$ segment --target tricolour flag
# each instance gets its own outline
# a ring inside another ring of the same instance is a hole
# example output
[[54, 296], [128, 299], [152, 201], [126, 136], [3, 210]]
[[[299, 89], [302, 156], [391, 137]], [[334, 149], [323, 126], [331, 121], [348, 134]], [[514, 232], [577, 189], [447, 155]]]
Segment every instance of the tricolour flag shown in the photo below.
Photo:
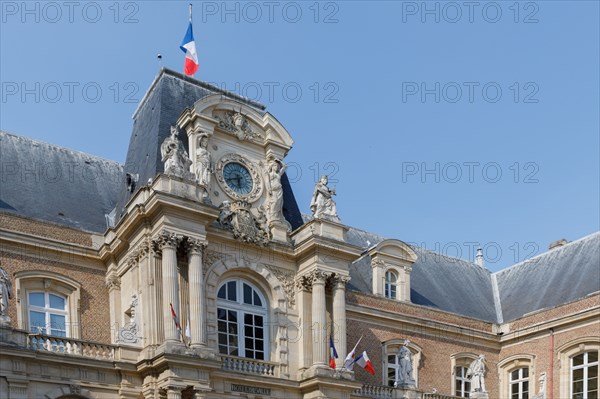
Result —
[[361, 336], [354, 347], [350, 353], [346, 356], [344, 364], [344, 368], [348, 370], [352, 371], [353, 369], [355, 354], [356, 349], [358, 345], [362, 338], [362, 336]]
[[199, 67], [198, 58], [196, 50], [196, 47], [193, 35], [193, 31], [191, 17], [190, 19], [188, 29], [182, 42], [180, 48], [186, 55], [185, 57], [184, 72], [186, 75], [190, 76], [194, 75], [197, 71]]
[[334, 345], [334, 343], [332, 338], [330, 335], [330, 349], [331, 359], [329, 365], [331, 368], [335, 369], [336, 367], [336, 363], [335, 359], [339, 358], [338, 357], [338, 354]]
[[370, 374], [375, 375], [375, 371], [371, 362], [367, 355], [366, 351], [362, 351], [364, 352], [356, 358], [355, 363], [357, 364]]
[[180, 334], [181, 334], [181, 326], [179, 320], [175, 311], [171, 303], [170, 304], [170, 308], [172, 317], [176, 327]]

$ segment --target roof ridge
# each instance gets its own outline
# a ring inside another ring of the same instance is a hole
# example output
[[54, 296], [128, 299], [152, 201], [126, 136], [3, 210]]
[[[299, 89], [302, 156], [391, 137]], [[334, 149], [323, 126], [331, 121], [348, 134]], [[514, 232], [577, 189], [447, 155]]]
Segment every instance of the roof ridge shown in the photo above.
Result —
[[125, 166], [117, 161], [116, 161], [98, 156], [98, 155], [91, 154], [83, 151], [77, 150], [71, 148], [59, 146], [59, 145], [47, 142], [37, 139], [12, 133], [5, 130], [0, 130], [0, 134], [2, 134], [16, 138], [21, 140], [25, 140], [30, 142], [39, 144], [59, 150], [75, 154], [85, 155], [85, 156], [102, 161], [115, 164], [121, 167]]
[[532, 262], [536, 259], [546, 256], [551, 253], [560, 252], [565, 250], [575, 244], [587, 240], [591, 239], [595, 236], [600, 236], [600, 231], [596, 231], [587, 235], [569, 242], [560, 247], [551, 249], [527, 259], [517, 263], [508, 267], [497, 271], [492, 274], [499, 274], [503, 272], [506, 272], [514, 268], [519, 267], [525, 265], [529, 263], [538, 263], [536, 262]]

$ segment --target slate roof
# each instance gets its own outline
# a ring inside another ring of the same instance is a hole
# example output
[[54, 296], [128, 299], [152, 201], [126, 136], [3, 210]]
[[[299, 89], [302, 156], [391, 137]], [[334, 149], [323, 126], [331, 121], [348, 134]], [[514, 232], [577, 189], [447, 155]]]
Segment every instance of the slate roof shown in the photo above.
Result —
[[0, 212], [13, 213], [27, 217], [60, 224], [91, 232], [101, 233], [106, 230], [105, 214], [109, 213], [115, 206], [117, 196], [123, 185], [123, 168], [119, 163], [107, 160], [91, 155], [0, 131], [0, 158], [2, 166], [0, 185]]
[[503, 321], [510, 321], [532, 312], [550, 308], [582, 298], [590, 294], [600, 291], [600, 231], [569, 243], [562, 247], [556, 248], [496, 273], [502, 309]]

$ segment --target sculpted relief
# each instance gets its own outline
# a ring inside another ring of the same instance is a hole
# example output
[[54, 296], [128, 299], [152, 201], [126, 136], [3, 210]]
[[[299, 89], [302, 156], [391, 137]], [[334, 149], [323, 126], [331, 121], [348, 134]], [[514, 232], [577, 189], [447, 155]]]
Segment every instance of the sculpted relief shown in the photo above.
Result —
[[164, 164], [164, 173], [171, 176], [175, 176], [187, 180], [193, 180], [193, 176], [190, 170], [192, 163], [182, 143], [177, 136], [177, 128], [173, 125], [171, 128], [171, 134], [163, 142], [161, 146], [161, 159]]

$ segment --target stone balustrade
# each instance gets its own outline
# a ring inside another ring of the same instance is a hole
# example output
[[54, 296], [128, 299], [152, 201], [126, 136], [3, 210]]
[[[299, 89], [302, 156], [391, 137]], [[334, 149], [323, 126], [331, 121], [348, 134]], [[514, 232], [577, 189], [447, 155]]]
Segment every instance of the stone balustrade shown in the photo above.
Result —
[[390, 398], [394, 398], [394, 388], [389, 386], [380, 386], [365, 384], [359, 389], [353, 392], [353, 396], [357, 396], [369, 398], [379, 399]]
[[445, 395], [437, 393], [424, 393], [423, 395], [423, 399], [461, 399], [461, 397], [453, 396], [449, 395]]
[[273, 377], [277, 377], [277, 365], [276, 363], [259, 360], [244, 358], [229, 356], [222, 356], [222, 369], [228, 371], [239, 373], [251, 374], [260, 376]]
[[51, 352], [99, 359], [104, 360], [111, 360], [115, 359], [115, 346], [77, 339], [62, 337], [51, 336], [40, 334], [30, 334], [27, 338], [27, 347], [34, 350]]

